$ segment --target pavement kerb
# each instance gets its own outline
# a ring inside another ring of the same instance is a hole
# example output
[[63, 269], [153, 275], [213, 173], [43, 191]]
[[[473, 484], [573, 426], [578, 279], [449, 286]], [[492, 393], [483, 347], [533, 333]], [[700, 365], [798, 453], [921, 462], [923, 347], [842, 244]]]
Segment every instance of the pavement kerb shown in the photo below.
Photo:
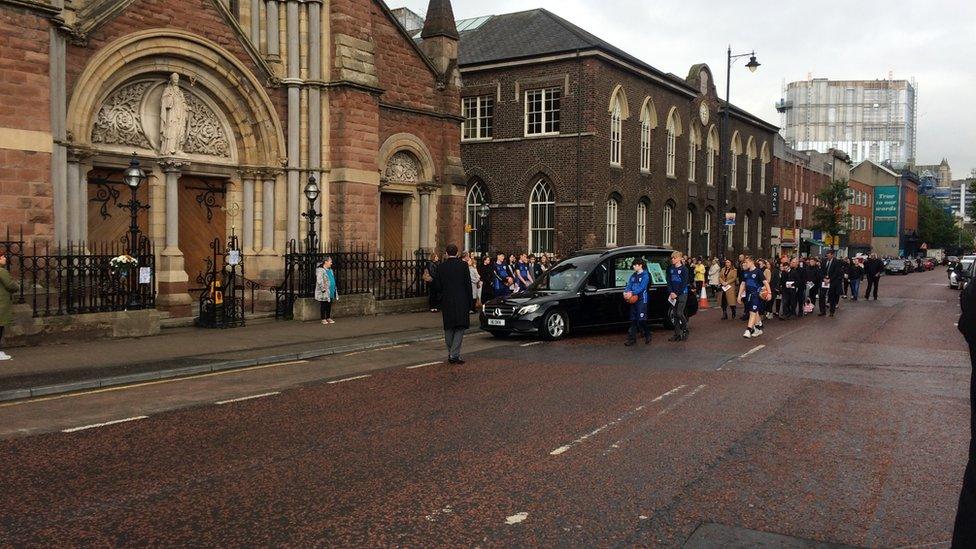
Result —
[[[127, 385], [142, 382], [187, 377], [204, 374], [292, 361], [299, 361], [352, 352], [369, 350], [397, 345], [437, 340], [444, 336], [439, 333], [433, 334], [429, 333], [411, 336], [386, 338], [381, 340], [292, 353], [280, 354], [248, 359], [221, 361], [211, 364], [105, 377], [67, 383], [0, 391], [0, 402], [4, 402], [46, 396], [70, 393], [85, 390]], [[478, 328], [471, 328], [467, 333], [478, 332]]]

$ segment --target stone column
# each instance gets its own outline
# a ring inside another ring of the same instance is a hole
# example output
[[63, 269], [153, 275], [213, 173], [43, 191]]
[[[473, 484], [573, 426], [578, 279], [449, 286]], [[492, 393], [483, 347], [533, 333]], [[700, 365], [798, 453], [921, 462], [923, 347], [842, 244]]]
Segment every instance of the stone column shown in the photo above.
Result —
[[430, 197], [437, 188], [432, 185], [422, 185], [418, 188], [420, 197], [419, 204], [419, 247], [427, 251], [431, 247], [430, 238]]
[[324, 204], [327, 199], [327, 191], [328, 185], [322, 181], [321, 165], [322, 161], [322, 107], [321, 90], [318, 85], [322, 78], [321, 41], [321, 0], [307, 0], [308, 12], [308, 77], [312, 82], [308, 90], [308, 129], [309, 164], [313, 175], [319, 183], [321, 191], [317, 206], [318, 213], [324, 216], [313, 220], [320, 242], [327, 242], [323, 229], [326, 225], [324, 221], [325, 209]]
[[251, 0], [250, 5], [250, 38], [255, 48], [260, 51], [261, 47], [260, 38], [260, 8], [261, 0]]
[[67, 240], [77, 245], [85, 237], [82, 224], [84, 218], [83, 211], [87, 208], [85, 186], [86, 179], [83, 172], [83, 161], [87, 156], [83, 151], [76, 149], [68, 149], [67, 164], [66, 203], [67, 235]]
[[[52, 24], [49, 34], [50, 117], [51, 131], [54, 143], [51, 158], [51, 180], [52, 184], [54, 241], [58, 245], [66, 244], [68, 238], [68, 212], [67, 149], [64, 143], [67, 141], [66, 119], [67, 105], [66, 80], [66, 38], [56, 26]], [[63, 0], [56, 0], [52, 3], [56, 7], [63, 7]]]
[[262, 239], [262, 252], [271, 255], [275, 254], [274, 227], [276, 215], [275, 202], [275, 191], [276, 177], [274, 173], [270, 172], [265, 174], [265, 178], [263, 183], [262, 218], [262, 225], [261, 229]]
[[279, 0], [268, 0], [266, 3], [266, 33], [267, 55], [277, 61], [280, 55], [279, 18], [279, 8], [278, 6]]
[[288, 86], [287, 97], [288, 122], [287, 133], [287, 184], [286, 207], [287, 213], [286, 240], [298, 240], [299, 236], [300, 195], [301, 189], [299, 166], [301, 149], [300, 123], [301, 105], [300, 52], [299, 1], [289, 0], [286, 4], [287, 66], [287, 78], [282, 81]]
[[256, 174], [253, 172], [244, 172], [242, 175], [242, 198], [243, 204], [242, 217], [242, 244], [244, 255], [254, 255], [254, 239], [255, 199], [255, 178]]
[[160, 261], [157, 267], [158, 294], [156, 302], [158, 309], [169, 312], [174, 317], [187, 317], [191, 315], [190, 306], [192, 299], [188, 292], [188, 276], [185, 271], [184, 258], [179, 246], [179, 182], [181, 171], [189, 165], [186, 161], [178, 159], [166, 159], [158, 162], [165, 175], [165, 247], [160, 253]]

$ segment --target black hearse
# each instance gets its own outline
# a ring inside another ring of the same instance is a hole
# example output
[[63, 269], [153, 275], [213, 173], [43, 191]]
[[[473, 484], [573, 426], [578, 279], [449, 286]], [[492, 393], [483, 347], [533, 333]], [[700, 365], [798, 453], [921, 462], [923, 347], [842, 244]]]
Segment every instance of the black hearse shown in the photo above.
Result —
[[[485, 304], [480, 315], [480, 328], [500, 338], [513, 334], [537, 334], [547, 340], [556, 340], [580, 329], [626, 325], [629, 321], [629, 306], [624, 300], [622, 294], [632, 272], [632, 263], [639, 257], [646, 261], [651, 281], [648, 310], [649, 320], [670, 326], [666, 272], [670, 265], [671, 249], [651, 246], [631, 246], [607, 249], [583, 250], [560, 262], [537, 280], [526, 290], [507, 297], [491, 300]], [[693, 293], [689, 295], [687, 311], [689, 317], [697, 313], [698, 301]]]

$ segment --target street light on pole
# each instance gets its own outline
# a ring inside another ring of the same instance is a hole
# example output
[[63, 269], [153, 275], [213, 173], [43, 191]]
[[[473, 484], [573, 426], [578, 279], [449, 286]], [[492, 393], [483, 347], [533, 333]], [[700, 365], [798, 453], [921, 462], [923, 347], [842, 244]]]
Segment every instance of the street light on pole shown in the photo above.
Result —
[[317, 250], [317, 234], [315, 228], [316, 220], [323, 216], [315, 211], [315, 202], [320, 194], [320, 190], [317, 184], [315, 177], [310, 175], [307, 183], [304, 189], [304, 193], [309, 203], [308, 211], [300, 214], [307, 219], [308, 225], [306, 247], [307, 253], [312, 253]]
[[490, 211], [490, 206], [485, 203], [480, 206], [477, 211], [477, 215], [479, 219], [479, 224], [477, 234], [477, 240], [481, 241], [476, 243], [479, 252], [485, 256], [488, 252], [488, 245], [487, 222]]
[[729, 176], [730, 120], [730, 89], [731, 67], [735, 60], [746, 57], [750, 57], [745, 66], [751, 72], [755, 72], [761, 64], [756, 59], [755, 51], [751, 51], [747, 53], [733, 55], [730, 45], [727, 51], [727, 68], [725, 105], [723, 109], [721, 142], [720, 146], [721, 156], [720, 163], [722, 167], [722, 180], [718, 195], [718, 205], [719, 213], [718, 217], [720, 230], [719, 237], [720, 253], [724, 255], [727, 249], [728, 237], [725, 227], [725, 215], [728, 210]]
[[[123, 173], [123, 180], [131, 191], [131, 197], [128, 204], [118, 204], [122, 208], [128, 208], [130, 213], [130, 225], [128, 238], [129, 242], [129, 255], [134, 258], [139, 258], [140, 233], [138, 222], [138, 215], [140, 210], [148, 210], [150, 206], [141, 204], [138, 200], [137, 192], [140, 185], [147, 180], [147, 175], [141, 168], [137, 155], [133, 153], [129, 166]], [[139, 282], [138, 275], [130, 276], [129, 289], [129, 300], [128, 309], [133, 310], [143, 308], [139, 298], [138, 286]]]

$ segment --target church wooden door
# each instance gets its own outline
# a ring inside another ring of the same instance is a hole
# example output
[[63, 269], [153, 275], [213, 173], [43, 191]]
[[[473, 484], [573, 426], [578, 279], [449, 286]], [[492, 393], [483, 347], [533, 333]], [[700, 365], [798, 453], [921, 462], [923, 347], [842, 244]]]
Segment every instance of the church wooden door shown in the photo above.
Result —
[[212, 243], [217, 237], [224, 243], [226, 236], [226, 181], [220, 179], [191, 176], [181, 176], [179, 186], [179, 247], [184, 256], [185, 270], [189, 278], [189, 289], [200, 290], [204, 287], [202, 282], [208, 265], [207, 260], [213, 257]]
[[403, 254], [403, 245], [404, 201], [402, 197], [394, 194], [382, 193], [381, 198], [380, 224], [381, 238], [381, 252], [388, 258], [395, 258]]

